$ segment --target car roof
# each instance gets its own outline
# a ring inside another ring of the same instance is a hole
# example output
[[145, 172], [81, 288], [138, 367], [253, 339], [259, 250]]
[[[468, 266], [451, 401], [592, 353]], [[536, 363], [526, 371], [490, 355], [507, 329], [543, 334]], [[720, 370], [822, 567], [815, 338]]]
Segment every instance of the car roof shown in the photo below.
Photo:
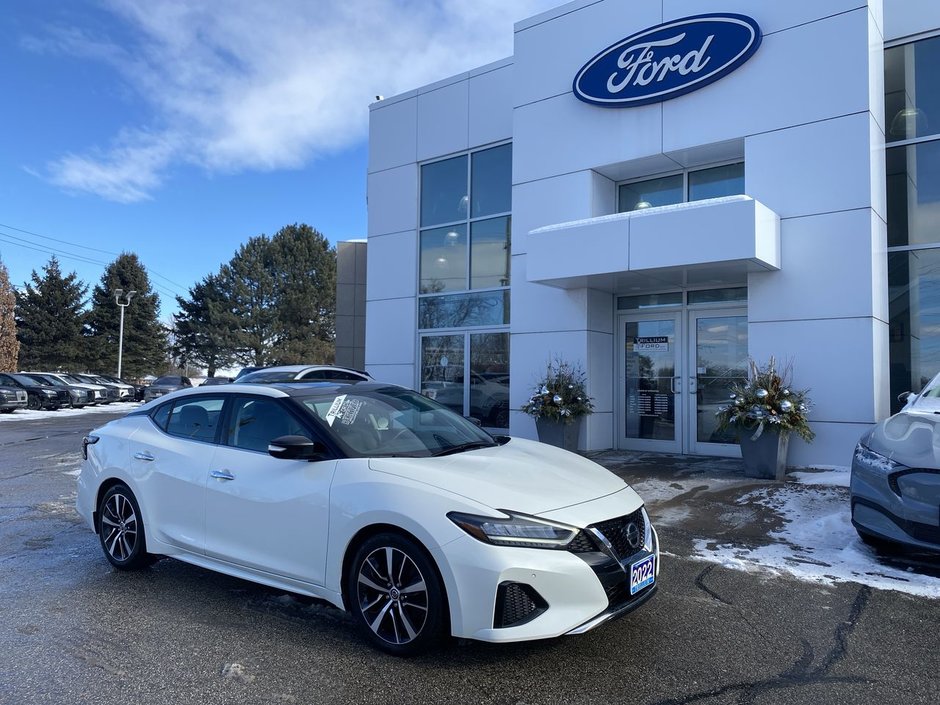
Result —
[[338, 365], [326, 364], [318, 364], [310, 365], [299, 364], [295, 365], [285, 365], [262, 368], [260, 368], [255, 372], [296, 372], [294, 373], [324, 369], [329, 370], [341, 370], [361, 374], [368, 374], [363, 371], [348, 367]]
[[140, 407], [140, 410], [149, 410], [169, 400], [195, 396], [235, 395], [248, 393], [275, 398], [300, 397], [308, 396], [313, 392], [336, 392], [349, 391], [353, 386], [356, 392], [391, 388], [406, 389], [397, 385], [372, 381], [368, 382], [364, 381], [352, 383], [324, 381], [325, 382], [280, 382], [269, 384], [254, 384], [222, 385], [206, 387], [185, 388], [157, 398]]

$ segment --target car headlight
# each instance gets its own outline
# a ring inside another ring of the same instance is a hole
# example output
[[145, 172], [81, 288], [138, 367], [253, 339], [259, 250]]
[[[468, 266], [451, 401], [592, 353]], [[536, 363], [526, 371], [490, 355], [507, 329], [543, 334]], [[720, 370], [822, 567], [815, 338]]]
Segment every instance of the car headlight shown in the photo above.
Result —
[[859, 443], [856, 447], [854, 455], [854, 463], [868, 471], [874, 474], [886, 477], [891, 474], [907, 467], [883, 455], [882, 455]]
[[57, 395], [55, 391], [49, 390], [43, 389], [45, 390], [41, 390], [44, 395], [48, 397], [56, 397]]
[[503, 546], [507, 546], [564, 550], [579, 532], [578, 528], [500, 509], [508, 516], [502, 517], [489, 517], [453, 512], [447, 514], [449, 519], [473, 537], [483, 542]]

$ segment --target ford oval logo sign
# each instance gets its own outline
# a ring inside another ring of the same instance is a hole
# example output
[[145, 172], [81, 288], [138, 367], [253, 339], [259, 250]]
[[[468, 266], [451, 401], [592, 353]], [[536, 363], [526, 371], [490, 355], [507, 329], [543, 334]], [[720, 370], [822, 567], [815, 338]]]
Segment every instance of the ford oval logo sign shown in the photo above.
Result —
[[722, 78], [746, 62], [758, 49], [762, 40], [761, 28], [752, 18], [736, 14], [705, 14], [675, 20], [634, 34], [611, 46], [590, 60], [576, 75], [572, 89], [579, 100], [596, 105], [615, 108], [645, 105], [665, 101], [699, 89]]

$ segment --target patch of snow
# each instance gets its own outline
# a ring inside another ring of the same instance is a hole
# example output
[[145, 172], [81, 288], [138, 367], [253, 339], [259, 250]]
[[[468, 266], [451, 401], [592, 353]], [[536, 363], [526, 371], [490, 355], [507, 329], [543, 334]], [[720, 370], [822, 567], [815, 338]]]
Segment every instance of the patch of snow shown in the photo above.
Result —
[[57, 418], [79, 416], [92, 413], [108, 412], [117, 414], [126, 413], [136, 409], [140, 406], [141, 402], [115, 402], [107, 405], [89, 406], [81, 408], [62, 408], [58, 410], [48, 410], [36, 411], [25, 409], [18, 409], [10, 413], [0, 414], [0, 423], [11, 422], [18, 420], [52, 419]]
[[940, 579], [910, 571], [901, 570], [882, 564], [873, 550], [862, 544], [850, 522], [848, 494], [842, 486], [833, 485], [828, 488], [771, 488], [749, 493], [738, 500], [738, 504], [761, 504], [771, 509], [783, 518], [785, 526], [769, 535], [775, 542], [768, 545], [752, 548], [705, 539], [696, 539], [693, 558], [716, 563], [728, 568], [750, 572], [766, 572], [772, 575], [786, 574], [799, 579], [823, 585], [830, 585], [841, 582], [856, 582], [878, 589], [895, 590], [923, 597], [940, 598]]
[[850, 481], [850, 472], [849, 468], [841, 468], [818, 472], [794, 472], [789, 474], [789, 477], [800, 483], [810, 485], [818, 485], [844, 487], [849, 487]]

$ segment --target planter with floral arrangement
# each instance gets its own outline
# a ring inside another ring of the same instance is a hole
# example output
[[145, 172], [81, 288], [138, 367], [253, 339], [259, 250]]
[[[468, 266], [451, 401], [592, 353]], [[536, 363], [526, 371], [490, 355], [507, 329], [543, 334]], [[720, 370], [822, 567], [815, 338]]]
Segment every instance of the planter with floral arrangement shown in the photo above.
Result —
[[572, 451], [577, 450], [578, 438], [583, 417], [593, 412], [593, 400], [586, 392], [586, 376], [581, 368], [559, 359], [555, 359], [547, 364], [545, 374], [535, 386], [533, 395], [523, 406], [521, 410], [535, 418], [540, 441]]
[[717, 413], [720, 429], [733, 428], [738, 432], [746, 476], [782, 480], [786, 474], [786, 459], [790, 434], [794, 433], [807, 442], [811, 442], [815, 436], [806, 418], [811, 406], [805, 390], [793, 390], [791, 386], [792, 364], [788, 364], [778, 373], [775, 360], [772, 356], [767, 365], [762, 367], [750, 360], [750, 379], [733, 387], [729, 404]]

